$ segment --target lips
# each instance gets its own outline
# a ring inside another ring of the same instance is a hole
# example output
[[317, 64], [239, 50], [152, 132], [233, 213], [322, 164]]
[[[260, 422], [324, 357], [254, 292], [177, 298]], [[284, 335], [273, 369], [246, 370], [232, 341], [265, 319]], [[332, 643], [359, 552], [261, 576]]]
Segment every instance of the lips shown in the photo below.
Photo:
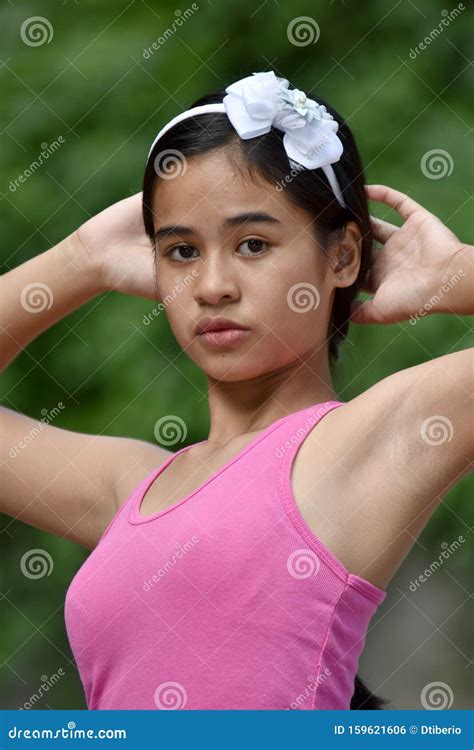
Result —
[[237, 322], [230, 319], [220, 317], [218, 318], [211, 318], [207, 317], [202, 319], [197, 325], [195, 329], [196, 336], [198, 335], [209, 332], [219, 331], [231, 329], [248, 330], [248, 328]]

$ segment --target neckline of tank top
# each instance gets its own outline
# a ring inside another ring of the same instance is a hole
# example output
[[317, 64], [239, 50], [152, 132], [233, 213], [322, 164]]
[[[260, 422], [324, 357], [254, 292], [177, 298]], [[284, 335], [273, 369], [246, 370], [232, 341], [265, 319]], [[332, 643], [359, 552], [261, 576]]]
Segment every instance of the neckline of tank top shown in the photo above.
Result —
[[140, 513], [140, 508], [144, 497], [153, 482], [178, 456], [191, 448], [209, 442], [205, 440], [184, 447], [174, 453], [159, 466], [146, 476], [135, 492], [127, 516], [128, 522], [134, 525], [146, 523], [157, 520], [182, 505], [203, 489], [232, 465], [244, 456], [267, 436], [290, 418], [303, 414], [316, 408], [336, 404], [340, 405], [346, 402], [339, 400], [329, 400], [325, 402], [317, 403], [283, 416], [266, 427], [234, 456], [197, 488], [174, 504], [160, 511], [145, 516]]

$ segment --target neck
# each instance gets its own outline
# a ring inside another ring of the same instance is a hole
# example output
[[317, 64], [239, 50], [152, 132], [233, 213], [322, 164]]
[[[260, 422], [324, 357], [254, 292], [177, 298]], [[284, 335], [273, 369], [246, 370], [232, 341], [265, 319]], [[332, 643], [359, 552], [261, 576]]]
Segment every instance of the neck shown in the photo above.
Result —
[[219, 448], [236, 436], [263, 429], [273, 422], [288, 414], [316, 404], [337, 398], [332, 385], [327, 355], [320, 351], [311, 355], [306, 359], [301, 359], [286, 366], [245, 381], [226, 382], [207, 377], [210, 423], [208, 446]]

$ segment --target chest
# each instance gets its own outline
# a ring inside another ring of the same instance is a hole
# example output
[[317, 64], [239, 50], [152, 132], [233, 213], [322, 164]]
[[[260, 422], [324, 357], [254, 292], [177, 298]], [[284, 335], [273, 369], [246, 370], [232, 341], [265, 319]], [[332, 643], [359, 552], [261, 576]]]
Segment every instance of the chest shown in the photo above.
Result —
[[[345, 527], [348, 513], [347, 500], [349, 493], [344, 491], [341, 485], [346, 474], [336, 460], [331, 464], [322, 448], [324, 443], [332, 439], [322, 424], [318, 426], [320, 449], [308, 440], [303, 441], [292, 463], [291, 472], [291, 488], [296, 505], [308, 528], [344, 563], [352, 559], [350, 542]], [[180, 455], [157, 476], [143, 497], [139, 510], [140, 515], [144, 517], [165, 511], [197, 492], [217, 475], [221, 474], [252, 439], [243, 436], [221, 450], [193, 449]], [[233, 470], [233, 476], [239, 476], [239, 467], [244, 471], [244, 462], [237, 460]], [[315, 460], [315, 449], [319, 454], [319, 460]], [[339, 437], [339, 450], [344, 450]], [[247, 502], [244, 494], [241, 502]]]

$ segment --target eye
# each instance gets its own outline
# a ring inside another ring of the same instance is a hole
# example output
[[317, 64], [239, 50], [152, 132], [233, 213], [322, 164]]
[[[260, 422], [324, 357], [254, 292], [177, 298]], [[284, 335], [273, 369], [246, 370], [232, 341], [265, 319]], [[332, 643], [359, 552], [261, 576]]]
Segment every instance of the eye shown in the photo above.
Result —
[[245, 245], [249, 245], [250, 253], [246, 256], [249, 257], [262, 254], [262, 246], [268, 247], [267, 243], [259, 239], [253, 238], [244, 241], [238, 246], [241, 247]]
[[175, 246], [169, 250], [166, 254], [167, 258], [169, 256], [173, 260], [180, 262], [187, 262], [193, 259], [188, 256], [186, 257], [172, 257], [172, 253], [176, 251], [185, 251], [186, 254], [195, 249], [190, 245], [183, 244], [181, 245]]

